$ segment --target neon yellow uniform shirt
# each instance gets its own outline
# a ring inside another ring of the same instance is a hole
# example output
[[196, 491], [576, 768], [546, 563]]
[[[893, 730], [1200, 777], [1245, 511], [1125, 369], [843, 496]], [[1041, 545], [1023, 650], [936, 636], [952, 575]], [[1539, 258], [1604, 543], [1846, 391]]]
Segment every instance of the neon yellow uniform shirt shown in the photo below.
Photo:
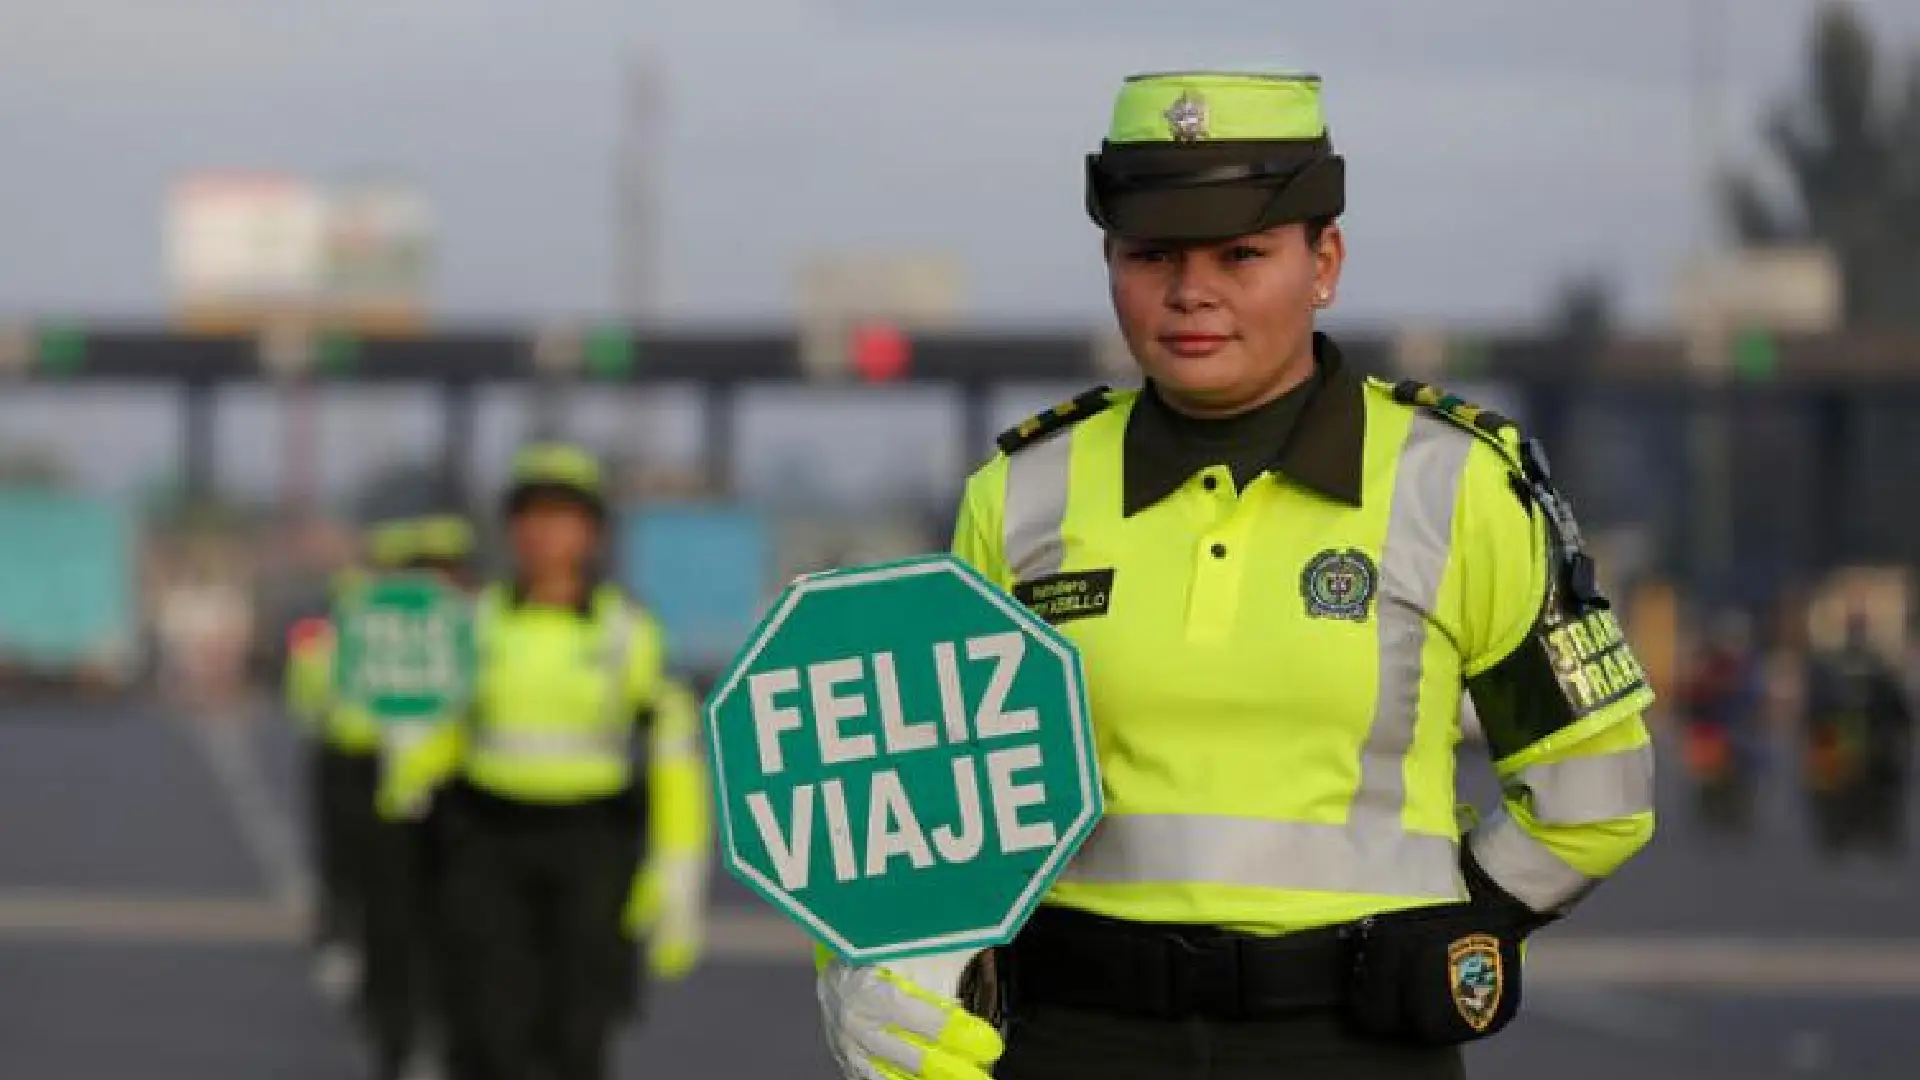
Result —
[[1154, 444], [1154, 421], [1140, 393], [1088, 393], [1005, 434], [1001, 452], [968, 480], [952, 550], [1047, 618], [1082, 650], [1107, 812], [1048, 901], [1128, 920], [1209, 924], [1269, 934], [1335, 924], [1387, 910], [1467, 898], [1459, 865], [1454, 758], [1463, 688], [1471, 688], [1505, 788], [1504, 809], [1467, 841], [1491, 880], [1541, 914], [1561, 911], [1645, 844], [1652, 830], [1651, 749], [1641, 714], [1653, 698], [1607, 611], [1554, 628], [1566, 555], [1541, 503], [1527, 491], [1517, 432], [1490, 415], [1428, 393], [1423, 403], [1345, 369], [1331, 341], [1318, 339], [1320, 384], [1268, 469], [1239, 490], [1225, 465], [1171, 474]]

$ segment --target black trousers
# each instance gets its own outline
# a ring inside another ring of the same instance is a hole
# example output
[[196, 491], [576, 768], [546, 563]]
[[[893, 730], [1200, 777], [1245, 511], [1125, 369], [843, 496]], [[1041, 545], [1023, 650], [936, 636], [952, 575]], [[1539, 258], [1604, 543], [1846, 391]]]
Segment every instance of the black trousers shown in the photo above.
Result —
[[442, 805], [445, 867], [442, 901], [449, 946], [452, 1080], [604, 1080], [609, 1042], [618, 1022], [623, 950], [632, 948], [621, 933], [621, 918], [641, 853], [638, 798], [635, 794], [559, 807], [522, 804], [457, 786]]
[[438, 810], [423, 820], [403, 822], [377, 821], [372, 834], [372, 871], [367, 897], [365, 992], [367, 1021], [379, 1080], [394, 1080], [402, 1074], [410, 1057], [444, 1026], [442, 1003], [442, 972], [448, 947], [436, 904]]
[[1039, 1006], [1017, 1011], [1010, 1020], [1006, 1052], [992, 1074], [999, 1080], [1295, 1080], [1463, 1080], [1466, 1072], [1458, 1048], [1410, 1048], [1370, 1042], [1349, 1034], [1331, 1013], [1318, 1012], [1258, 1022], [1149, 1021]]
[[349, 753], [320, 741], [313, 742], [311, 756], [311, 825], [319, 881], [314, 934], [316, 944], [343, 944], [364, 948], [367, 897], [373, 862], [373, 833], [378, 820], [374, 806], [379, 768], [377, 753]]

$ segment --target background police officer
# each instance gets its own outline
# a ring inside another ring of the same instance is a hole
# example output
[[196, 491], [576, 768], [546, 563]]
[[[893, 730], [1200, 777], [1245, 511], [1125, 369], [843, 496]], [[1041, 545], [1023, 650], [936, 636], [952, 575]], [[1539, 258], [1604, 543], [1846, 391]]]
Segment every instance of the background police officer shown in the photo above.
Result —
[[[438, 880], [434, 804], [428, 799], [397, 800], [381, 798], [371, 836], [371, 871], [367, 894], [365, 993], [376, 1075], [382, 1080], [436, 1075], [442, 1054], [435, 1038], [444, 1027], [442, 970], [447, 946], [434, 900]], [[407, 520], [392, 562], [396, 570], [433, 575], [462, 591], [471, 587], [476, 543], [471, 526], [461, 516], [441, 515]], [[387, 771], [433, 726], [450, 718], [383, 725], [381, 791], [387, 791]]]
[[[379, 769], [380, 727], [365, 710], [340, 700], [335, 691], [334, 664], [337, 636], [332, 618], [299, 623], [291, 640], [285, 686], [288, 709], [308, 728], [309, 818], [318, 887], [314, 914], [315, 976], [323, 991], [336, 1000], [358, 999], [365, 947], [366, 903], [371, 864], [374, 799]], [[393, 519], [370, 528], [364, 542], [366, 569], [352, 566], [335, 577], [332, 588], [336, 600], [365, 579], [367, 573], [394, 569], [407, 555], [410, 522]]]
[[453, 951], [454, 1072], [458, 1080], [520, 1080], [538, 1074], [557, 1080], [592, 1080], [605, 1075], [607, 1045], [621, 1004], [625, 919], [640, 864], [646, 796], [643, 766], [651, 717], [663, 688], [663, 645], [656, 623], [599, 574], [608, 512], [597, 462], [574, 446], [537, 445], [517, 455], [506, 503], [515, 576], [482, 592], [477, 617], [481, 662], [475, 704], [444, 805], [444, 913]]
[[[1653, 825], [1646, 687], [1539, 454], [1506, 420], [1424, 387], [1364, 380], [1313, 327], [1315, 312], [1333, 302], [1343, 259], [1343, 165], [1329, 143], [1314, 77], [1185, 72], [1132, 78], [1121, 89], [1106, 143], [1087, 161], [1087, 208], [1102, 231], [1119, 326], [1147, 379], [1141, 392], [1085, 394], [1001, 436], [998, 454], [968, 480], [954, 551], [1023, 600], [1072, 579], [1098, 584], [1106, 603], [1047, 615], [1081, 649], [1100, 755], [1107, 814], [1013, 945], [997, 954], [1006, 1041], [957, 1002], [888, 974], [827, 963], [820, 977], [830, 1042], [849, 1077], [1088, 1078], [1456, 1077], [1463, 1071], [1458, 1044], [1499, 1031], [1518, 1007], [1520, 940], [1569, 908], [1645, 843]], [[1463, 688], [1470, 691], [1505, 787], [1501, 812], [1460, 837], [1453, 760]]]

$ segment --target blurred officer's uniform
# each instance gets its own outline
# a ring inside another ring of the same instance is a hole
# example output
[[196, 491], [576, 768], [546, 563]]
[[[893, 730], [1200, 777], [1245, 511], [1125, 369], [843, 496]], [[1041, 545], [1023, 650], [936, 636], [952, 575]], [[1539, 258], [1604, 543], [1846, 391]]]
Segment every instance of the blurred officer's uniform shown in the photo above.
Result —
[[[437, 908], [438, 852], [432, 800], [424, 798], [403, 800], [386, 797], [394, 766], [455, 717], [383, 724], [381, 747], [382, 763], [377, 821], [372, 831], [372, 872], [367, 895], [366, 1005], [377, 1077], [392, 1080], [411, 1075], [431, 1075], [440, 1051], [436, 1037], [444, 1026], [442, 970], [447, 947]], [[476, 545], [472, 527], [459, 516], [441, 515], [407, 521], [391, 561], [394, 569], [435, 575], [456, 588], [468, 588]]]
[[[586, 1080], [604, 1075], [607, 1043], [632, 992], [623, 987], [631, 910], [642, 859], [648, 802], [646, 758], [665, 687], [662, 638], [656, 623], [610, 582], [589, 578], [577, 604], [563, 608], [533, 601], [521, 580], [491, 585], [480, 594], [477, 611], [480, 670], [472, 716], [397, 760], [382, 793], [383, 803], [403, 806], [441, 785], [442, 909], [450, 947], [452, 1055], [456, 1080], [520, 1080], [539, 1071], [551, 1080]], [[602, 530], [606, 513], [598, 466], [572, 447], [538, 446], [519, 454], [507, 500], [510, 519], [538, 500], [560, 500], [589, 515]], [[659, 880], [657, 921], [690, 939], [656, 945], [691, 961], [697, 939], [697, 882], [704, 873], [704, 851], [697, 862], [682, 862]], [[686, 784], [686, 747], [675, 744], [667, 794], [686, 801], [700, 793]], [[704, 820], [705, 806], [676, 805], [664, 826], [685, 831], [688, 817]]]
[[[647, 776], [647, 835], [644, 864], [630, 891], [622, 925], [631, 946], [624, 950], [620, 994], [626, 1012], [638, 1013], [646, 975], [670, 981], [684, 977], [697, 964], [702, 946], [707, 875], [712, 841], [711, 797], [700, 747], [700, 702], [689, 686], [674, 678], [663, 682], [652, 717]], [[640, 965], [643, 954], [649, 962], [645, 972]]]
[[[1641, 713], [1652, 700], [1539, 451], [1505, 419], [1418, 384], [1387, 385], [1354, 372], [1329, 337], [1314, 334], [1314, 372], [1297, 391], [1225, 421], [1179, 415], [1156, 390], [1087, 392], [1002, 434], [998, 454], [967, 481], [952, 550], [1074, 640], [1083, 658], [1105, 794], [1106, 815], [1013, 944], [994, 955], [1005, 1012], [1005, 1057], [994, 1030], [899, 976], [827, 963], [820, 977], [830, 1037], [848, 1074], [1020, 1079], [1458, 1077], [1461, 1043], [1500, 1030], [1519, 1004], [1521, 938], [1566, 911], [1645, 843], [1652, 829], [1651, 749]], [[1206, 244], [1341, 212], [1342, 171], [1323, 132], [1317, 79], [1203, 74], [1136, 78], [1122, 90], [1109, 143], [1089, 164], [1089, 210], [1109, 233]], [[1504, 787], [1502, 812], [1460, 837], [1454, 771], [1462, 687], [1471, 693]], [[1209, 128], [1218, 138], [1177, 141], [1168, 129]]]
[[[381, 739], [380, 725], [362, 709], [337, 700], [334, 675], [335, 633], [332, 618], [307, 620], [297, 626], [290, 644], [286, 688], [288, 710], [306, 726], [309, 736], [311, 834], [318, 874], [314, 933], [318, 950], [316, 977], [328, 994], [341, 999], [355, 992], [362, 964]], [[395, 520], [373, 527], [366, 538], [367, 563], [374, 572], [393, 569], [406, 554], [409, 524]], [[351, 567], [337, 576], [332, 586], [335, 602], [366, 578], [366, 570]]]

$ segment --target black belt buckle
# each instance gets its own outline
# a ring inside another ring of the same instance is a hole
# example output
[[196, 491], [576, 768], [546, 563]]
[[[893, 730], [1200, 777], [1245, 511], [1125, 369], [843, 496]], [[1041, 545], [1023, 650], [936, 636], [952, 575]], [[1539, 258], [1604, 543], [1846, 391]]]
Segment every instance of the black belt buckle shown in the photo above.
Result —
[[1227, 1021], [1244, 1018], [1245, 1008], [1240, 943], [1229, 935], [1176, 935], [1167, 944], [1168, 995], [1170, 1010], [1180, 1018], [1199, 1017]]

